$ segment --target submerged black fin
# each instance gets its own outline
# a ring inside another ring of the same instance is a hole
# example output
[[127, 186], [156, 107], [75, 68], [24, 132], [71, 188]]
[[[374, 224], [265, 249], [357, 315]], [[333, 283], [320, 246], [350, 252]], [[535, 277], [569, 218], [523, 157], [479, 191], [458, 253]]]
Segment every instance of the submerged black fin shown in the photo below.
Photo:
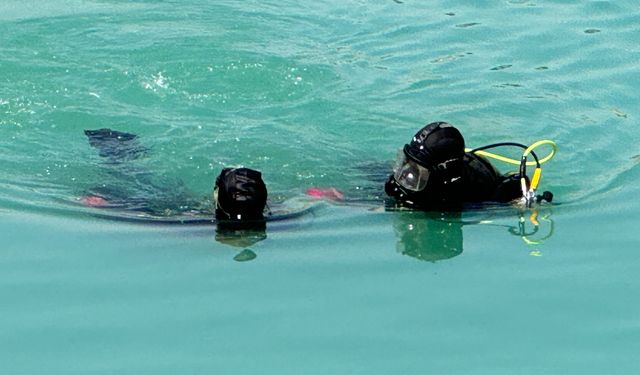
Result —
[[90, 145], [98, 150], [100, 156], [108, 159], [112, 162], [121, 162], [138, 158], [145, 155], [149, 150], [138, 142], [137, 135], [113, 130], [106, 128], [94, 130], [85, 130], [84, 133], [88, 138]]

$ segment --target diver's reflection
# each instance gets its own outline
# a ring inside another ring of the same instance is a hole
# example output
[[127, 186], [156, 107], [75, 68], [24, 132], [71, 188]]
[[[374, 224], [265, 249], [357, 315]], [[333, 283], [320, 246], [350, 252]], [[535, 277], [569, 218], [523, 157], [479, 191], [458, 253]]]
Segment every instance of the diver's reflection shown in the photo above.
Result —
[[[527, 246], [536, 246], [541, 244], [552, 236], [554, 231], [554, 224], [550, 212], [540, 216], [538, 210], [534, 209], [529, 212], [519, 211], [517, 225], [498, 224], [489, 219], [477, 220], [463, 220], [461, 212], [449, 212], [445, 213], [435, 212], [403, 211], [395, 212], [393, 226], [397, 241], [396, 246], [397, 252], [420, 260], [433, 262], [452, 258], [459, 255], [463, 252], [463, 235], [462, 226], [467, 225], [487, 225], [505, 227], [511, 235], [519, 236]], [[539, 255], [539, 250], [534, 249], [529, 253], [533, 255]]]
[[445, 213], [410, 211], [395, 213], [393, 227], [397, 238], [396, 249], [399, 253], [421, 260], [434, 262], [440, 260], [449, 259], [461, 254], [463, 250], [463, 241], [461, 213]]
[[243, 248], [242, 251], [235, 255], [233, 259], [240, 262], [254, 260], [258, 255], [252, 250], [249, 247], [267, 238], [266, 229], [266, 222], [262, 221], [260, 222], [254, 222], [249, 225], [240, 225], [237, 223], [218, 223], [216, 229], [215, 240], [223, 244], [238, 248]]
[[[537, 209], [532, 209], [528, 218], [525, 218], [524, 212], [519, 213], [519, 221], [517, 226], [508, 226], [509, 233], [521, 237], [524, 242], [528, 245], [540, 245], [553, 236], [555, 227], [554, 221], [551, 218], [551, 213], [547, 212], [541, 215]], [[542, 230], [543, 226], [546, 226], [546, 230]]]

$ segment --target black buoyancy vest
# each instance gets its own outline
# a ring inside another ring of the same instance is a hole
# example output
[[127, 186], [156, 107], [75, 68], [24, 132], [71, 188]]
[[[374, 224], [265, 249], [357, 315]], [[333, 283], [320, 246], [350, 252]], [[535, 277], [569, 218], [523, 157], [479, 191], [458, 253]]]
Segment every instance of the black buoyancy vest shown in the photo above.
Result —
[[479, 155], [467, 152], [464, 157], [464, 163], [462, 180], [463, 188], [463, 201], [469, 203], [474, 203], [487, 201], [500, 202], [508, 202], [522, 196], [518, 174], [511, 173], [504, 175], [500, 174], [496, 168], [485, 158]]

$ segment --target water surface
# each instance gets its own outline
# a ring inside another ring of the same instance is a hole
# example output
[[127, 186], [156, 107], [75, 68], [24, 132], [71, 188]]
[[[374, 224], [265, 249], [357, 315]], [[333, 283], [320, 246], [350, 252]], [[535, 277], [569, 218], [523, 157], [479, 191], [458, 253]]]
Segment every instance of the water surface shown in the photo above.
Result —
[[[639, 304], [631, 297], [638, 286], [638, 142], [637, 5], [630, 1], [486, 1], [471, 5], [458, 1], [310, 2], [236, 1], [19, 1], [8, 0], [0, 7], [0, 294], [4, 306], [0, 326], [0, 356], [5, 372], [13, 374], [161, 373], [325, 373], [628, 374], [638, 370]], [[129, 184], [105, 172], [100, 158], [87, 143], [82, 130], [108, 127], [137, 134], [149, 151], [135, 166], [167, 186], [177, 184], [204, 200], [222, 166], [243, 165], [261, 169], [274, 199], [301, 197], [308, 186], [337, 187], [348, 196], [379, 200], [382, 191], [369, 165], [387, 166], [399, 148], [426, 122], [446, 120], [460, 127], [470, 147], [501, 141], [531, 142], [549, 138], [559, 143], [559, 155], [544, 168], [542, 188], [555, 192], [556, 204], [539, 210], [537, 227], [528, 219], [533, 212], [507, 207], [468, 212], [457, 218], [402, 212], [386, 212], [365, 206], [318, 203], [312, 214], [268, 225], [264, 240], [251, 243], [223, 241], [212, 226], [146, 225], [94, 217], [95, 212], [77, 205], [79, 195], [100, 184]]]

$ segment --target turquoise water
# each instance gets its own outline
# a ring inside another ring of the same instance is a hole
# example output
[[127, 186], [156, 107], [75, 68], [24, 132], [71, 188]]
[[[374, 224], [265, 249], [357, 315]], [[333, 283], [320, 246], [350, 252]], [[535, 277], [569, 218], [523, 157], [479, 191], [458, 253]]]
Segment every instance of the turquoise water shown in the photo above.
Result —
[[[637, 88], [639, 84], [638, 5], [631, 1], [482, 1], [470, 5], [461, 1], [307, 2], [233, 1], [4, 1], [0, 5], [0, 250], [0, 360], [5, 374], [93, 374], [256, 373], [300, 374], [352, 373], [541, 374], [630, 374], [640, 370], [640, 305], [633, 296], [638, 287], [638, 182], [640, 161]], [[470, 212], [443, 222], [435, 215], [374, 210], [367, 206], [318, 203], [312, 214], [268, 225], [265, 239], [254, 243], [224, 242], [211, 226], [146, 225], [99, 218], [77, 204], [77, 198], [94, 185], [127, 183], [111, 180], [82, 133], [83, 129], [109, 127], [138, 134], [150, 153], [136, 164], [168, 185], [180, 181], [196, 196], [207, 196], [222, 165], [244, 165], [261, 169], [274, 198], [301, 197], [308, 186], [337, 187], [349, 197], [379, 198], [378, 186], [367, 178], [367, 165], [390, 163], [398, 149], [425, 123], [443, 119], [460, 127], [470, 147], [507, 140], [528, 143], [548, 137], [560, 145], [558, 156], [544, 168], [542, 188], [555, 192], [557, 204], [539, 210], [538, 228], [528, 220], [532, 212], [509, 208]]]

